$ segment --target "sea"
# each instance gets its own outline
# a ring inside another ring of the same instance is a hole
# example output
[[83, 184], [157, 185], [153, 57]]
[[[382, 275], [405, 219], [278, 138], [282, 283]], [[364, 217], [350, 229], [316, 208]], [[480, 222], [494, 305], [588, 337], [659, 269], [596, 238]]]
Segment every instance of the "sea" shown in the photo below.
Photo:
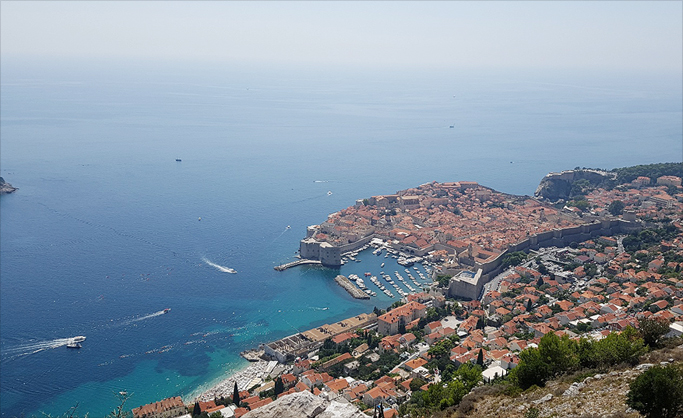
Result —
[[[129, 392], [129, 409], [175, 395], [187, 400], [246, 365], [239, 352], [306, 329], [387, 306], [394, 301], [381, 293], [369, 300], [354, 300], [332, 280], [338, 274], [404, 270], [392, 259], [366, 252], [339, 270], [302, 266], [278, 273], [272, 267], [293, 260], [307, 227], [367, 196], [392, 193], [432, 181], [470, 180], [510, 194], [532, 195], [544, 174], [579, 167], [610, 168], [683, 159], [681, 74], [539, 70], [372, 70], [329, 68], [303, 68], [219, 63], [56, 61], [3, 58], [0, 85], [0, 175], [20, 190], [0, 197], [0, 416], [59, 416], [76, 407], [76, 414], [102, 418], [117, 405], [117, 392]], [[81, 335], [87, 338], [79, 350], [65, 348], [68, 338]]]

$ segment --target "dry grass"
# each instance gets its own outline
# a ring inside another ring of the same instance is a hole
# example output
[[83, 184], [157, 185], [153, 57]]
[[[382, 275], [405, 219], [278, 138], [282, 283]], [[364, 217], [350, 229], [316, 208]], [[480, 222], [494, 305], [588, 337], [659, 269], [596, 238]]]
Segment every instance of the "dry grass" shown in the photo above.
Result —
[[[596, 370], [582, 370], [549, 382], [541, 388], [535, 386], [523, 392], [510, 385], [503, 384], [477, 387], [463, 399], [459, 405], [446, 411], [447, 415], [442, 415], [450, 418], [481, 417], [525, 418], [526, 413], [533, 407], [540, 411], [540, 418], [640, 418], [639, 414], [630, 410], [625, 403], [626, 396], [630, 383], [640, 372], [628, 365], [623, 364], [603, 372]], [[672, 361], [683, 364], [683, 345], [673, 348], [665, 348], [648, 353], [640, 359], [640, 363], [655, 363]], [[575, 396], [562, 396], [573, 382], [585, 382], [585, 387]], [[549, 394], [553, 395], [551, 400], [537, 404], [532, 403]], [[597, 379], [594, 377], [601, 374]]]

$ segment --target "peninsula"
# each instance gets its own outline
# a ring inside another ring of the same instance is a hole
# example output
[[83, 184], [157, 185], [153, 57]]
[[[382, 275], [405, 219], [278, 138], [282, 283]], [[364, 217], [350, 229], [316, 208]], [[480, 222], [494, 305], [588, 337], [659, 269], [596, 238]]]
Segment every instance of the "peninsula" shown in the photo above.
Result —
[[[650, 379], [648, 368], [663, 369], [682, 382], [683, 338], [683, 189], [681, 182], [683, 164], [678, 163], [672, 171], [634, 170], [637, 175], [551, 173], [544, 179], [535, 197], [506, 195], [472, 182], [431, 183], [386, 196], [373, 196], [330, 216], [324, 224], [312, 226], [301, 243], [303, 260], [312, 259], [334, 268], [364, 249], [374, 247], [376, 256], [383, 251], [432, 266], [432, 280], [421, 291], [411, 292], [387, 308], [310, 329], [258, 347], [264, 359], [199, 395], [192, 410], [246, 418], [267, 418], [317, 405], [311, 416], [359, 417], [380, 411], [385, 416], [430, 416], [440, 410], [443, 416], [539, 416], [539, 411], [555, 411], [563, 416], [581, 416], [576, 399], [586, 405], [582, 411], [595, 415], [631, 416], [640, 406], [631, 399], [638, 395], [638, 380]], [[336, 281], [355, 294], [357, 289], [340, 274]], [[579, 377], [572, 382], [551, 380], [564, 374]], [[638, 367], [603, 373], [627, 362]]]
[[5, 182], [5, 181], [1, 176], [0, 178], [0, 194], [8, 194], [18, 190], [18, 189], [14, 187], [9, 183]]

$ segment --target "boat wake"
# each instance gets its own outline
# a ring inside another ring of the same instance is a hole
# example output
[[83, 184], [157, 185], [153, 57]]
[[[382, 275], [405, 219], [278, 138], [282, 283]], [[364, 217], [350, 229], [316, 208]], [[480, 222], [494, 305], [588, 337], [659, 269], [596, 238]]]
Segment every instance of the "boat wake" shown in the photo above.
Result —
[[161, 310], [150, 314], [126, 320], [116, 324], [115, 326], [125, 326], [141, 321], [160, 316], [166, 313], [166, 310]]
[[3, 347], [1, 358], [3, 362], [38, 353], [47, 350], [65, 346], [74, 339], [72, 338], [60, 338], [46, 341], [37, 341], [23, 344], [5, 349]]
[[271, 244], [275, 242], [278, 239], [284, 235], [287, 231], [291, 229], [291, 226], [289, 225], [287, 225], [283, 231], [271, 242]]
[[222, 272], [234, 274], [238, 272], [237, 271], [231, 268], [223, 266], [217, 264], [212, 262], [205, 257], [204, 258], [203, 256], [202, 261], [208, 265]]

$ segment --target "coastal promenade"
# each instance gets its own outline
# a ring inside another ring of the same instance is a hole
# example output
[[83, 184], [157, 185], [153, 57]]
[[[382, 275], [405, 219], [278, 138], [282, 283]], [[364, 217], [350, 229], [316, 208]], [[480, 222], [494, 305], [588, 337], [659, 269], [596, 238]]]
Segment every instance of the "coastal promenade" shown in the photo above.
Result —
[[273, 268], [277, 271], [283, 271], [289, 268], [301, 265], [322, 265], [321, 261], [315, 260], [305, 259], [301, 259], [292, 262], [276, 266]]
[[337, 275], [334, 280], [351, 295], [354, 299], [370, 299], [370, 296], [354, 285], [350, 281], [348, 278], [342, 275]]

